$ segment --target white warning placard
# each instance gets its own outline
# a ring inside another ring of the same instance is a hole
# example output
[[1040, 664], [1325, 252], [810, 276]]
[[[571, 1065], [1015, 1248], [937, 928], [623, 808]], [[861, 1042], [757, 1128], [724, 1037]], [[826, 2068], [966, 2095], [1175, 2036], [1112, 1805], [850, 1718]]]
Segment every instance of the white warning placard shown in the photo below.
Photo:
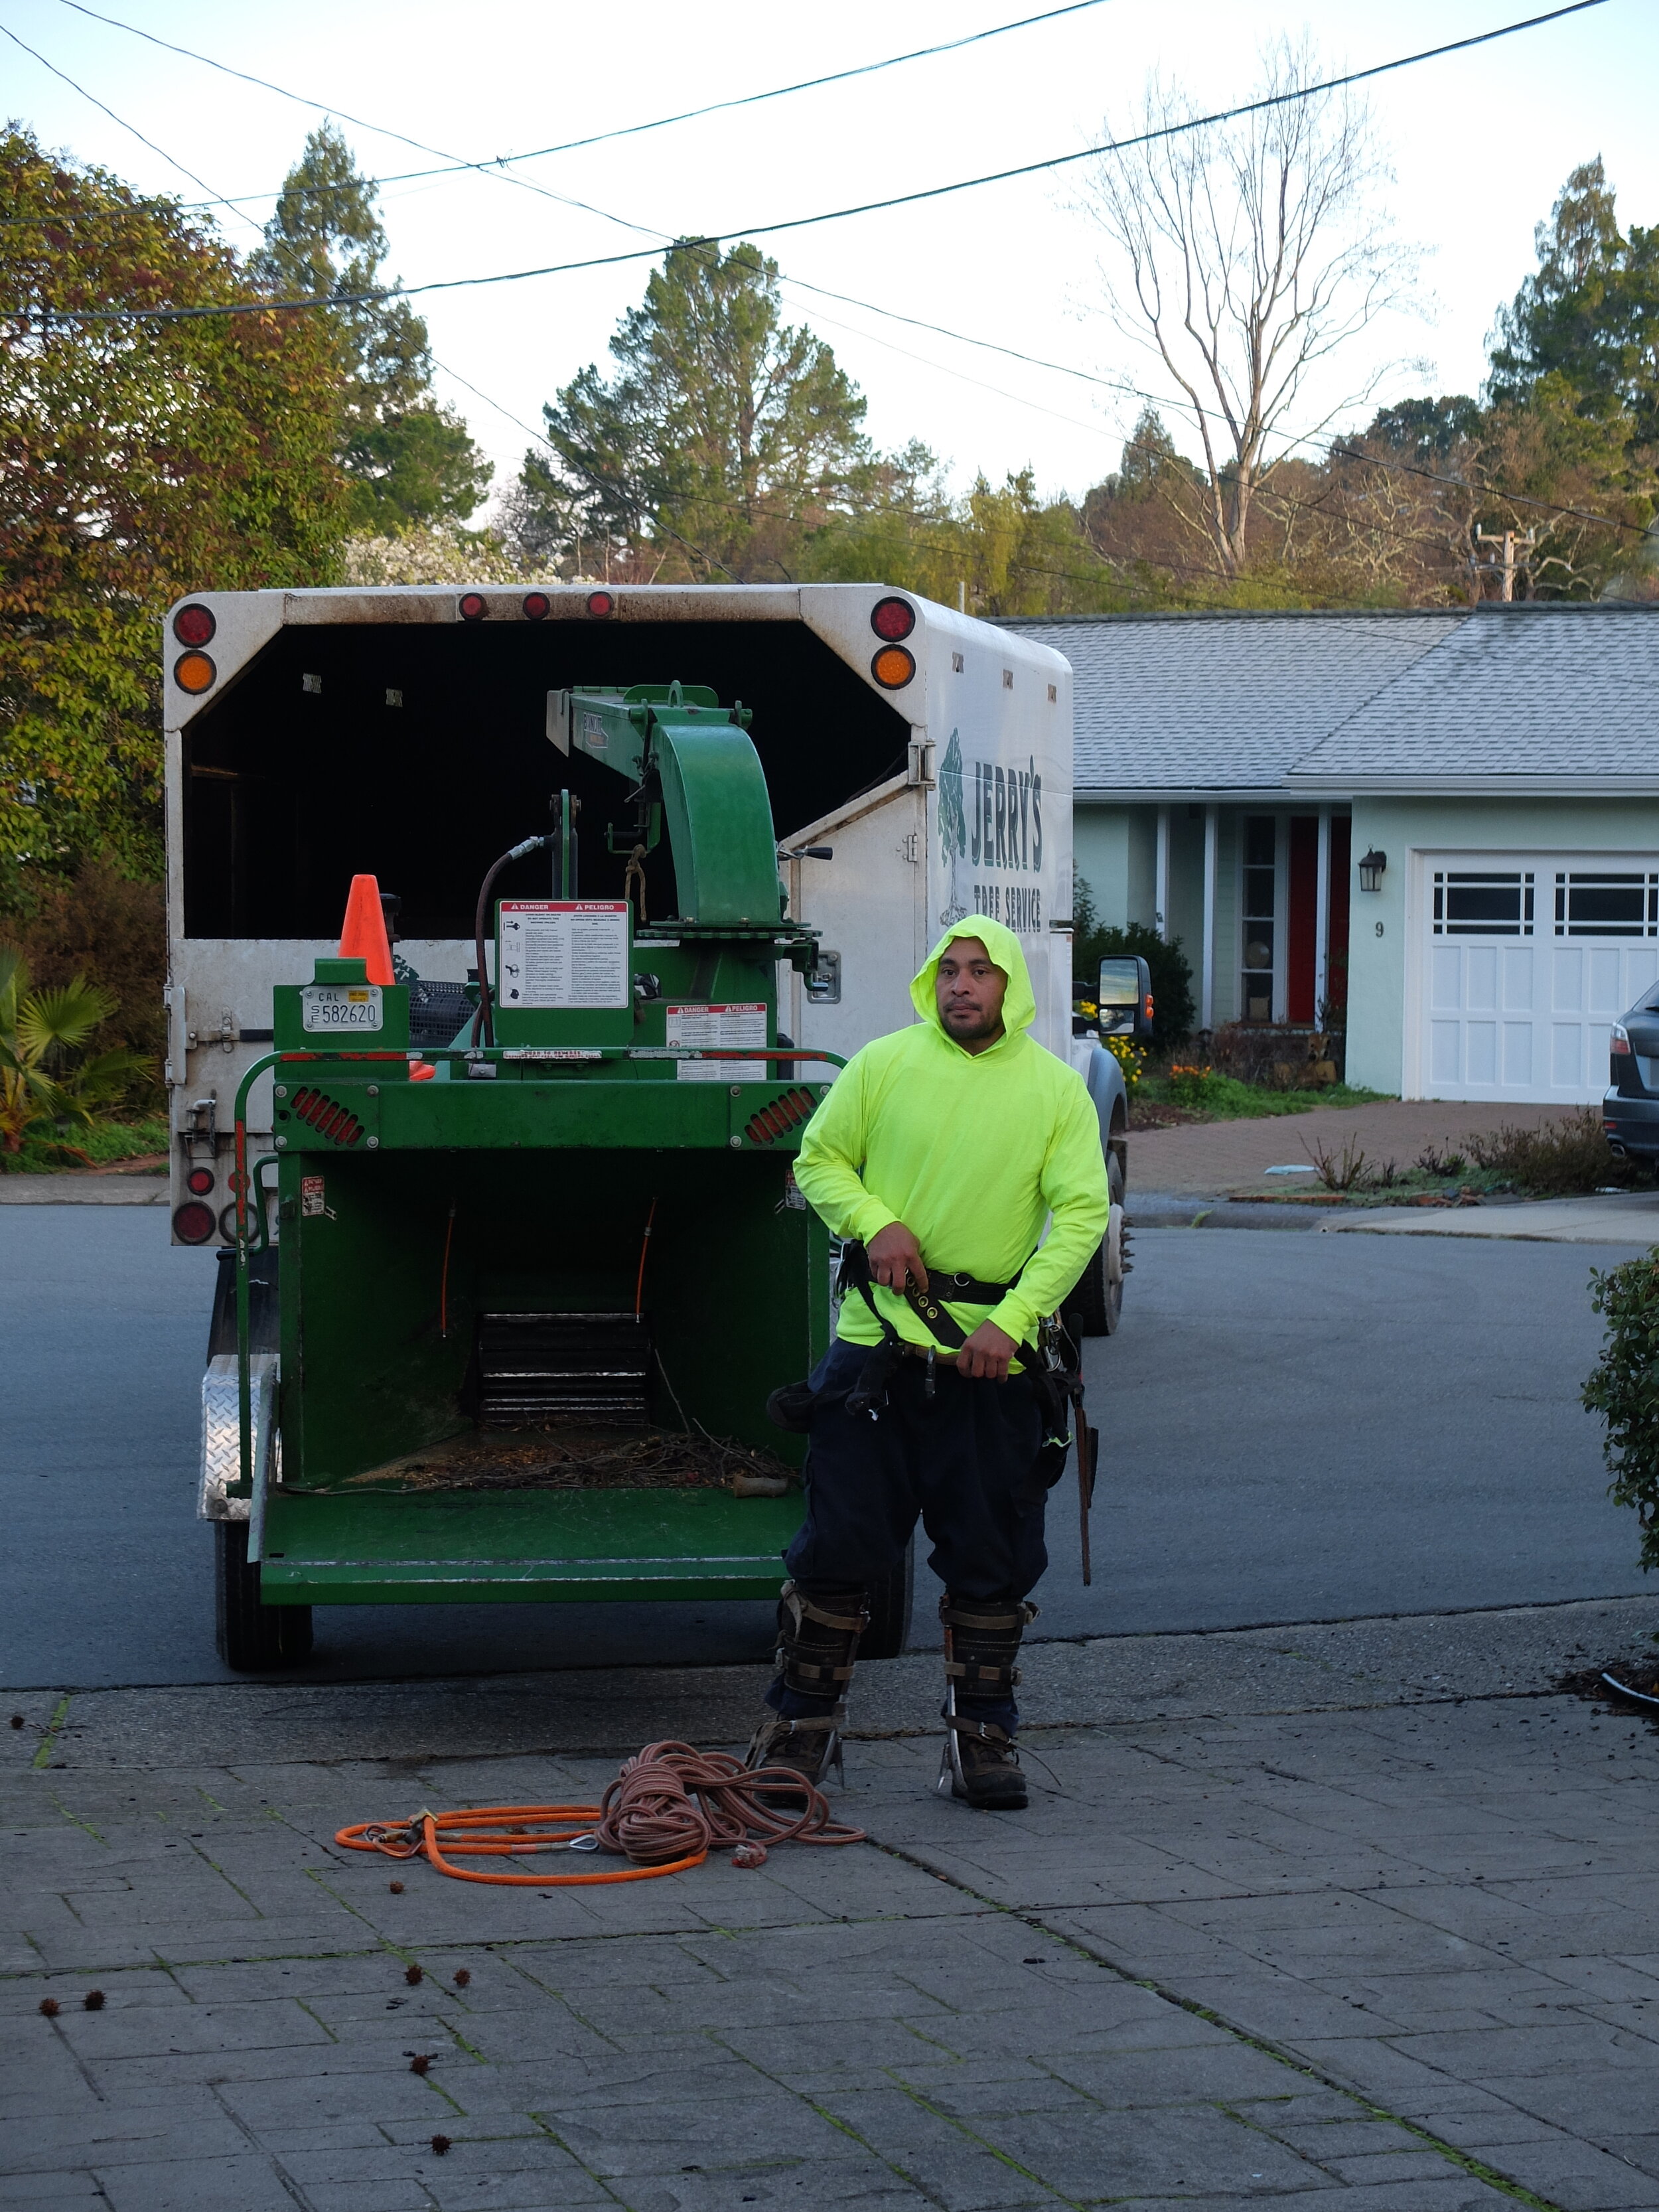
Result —
[[[666, 1043], [670, 1048], [693, 1049], [713, 1054], [723, 1047], [763, 1049], [768, 1046], [766, 1005], [758, 1003], [669, 1004], [666, 1008]], [[762, 1061], [708, 1058], [677, 1063], [677, 1080], [730, 1082], [764, 1079], [769, 1065]]]
[[497, 958], [497, 1001], [501, 1006], [532, 1009], [617, 1009], [630, 1006], [629, 908], [623, 901], [503, 901], [499, 910]]

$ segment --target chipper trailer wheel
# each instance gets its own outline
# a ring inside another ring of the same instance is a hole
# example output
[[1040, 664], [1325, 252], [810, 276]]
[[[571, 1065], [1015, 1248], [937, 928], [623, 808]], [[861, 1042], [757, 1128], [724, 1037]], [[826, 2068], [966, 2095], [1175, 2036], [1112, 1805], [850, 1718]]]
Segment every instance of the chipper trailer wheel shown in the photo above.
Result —
[[1120, 1153], [1115, 1146], [1107, 1154], [1108, 1181], [1112, 1210], [1109, 1232], [1089, 1261], [1073, 1293], [1070, 1312], [1080, 1334], [1088, 1337], [1115, 1334], [1121, 1322], [1127, 1255], [1124, 1249], [1124, 1221], [1125, 1175]]
[[259, 1567], [247, 1560], [248, 1528], [246, 1522], [221, 1522], [214, 1523], [216, 1543], [216, 1640], [220, 1656], [234, 1671], [252, 1673], [283, 1669], [302, 1663], [311, 1653], [313, 1639], [312, 1608], [302, 1606], [270, 1606], [262, 1602]]

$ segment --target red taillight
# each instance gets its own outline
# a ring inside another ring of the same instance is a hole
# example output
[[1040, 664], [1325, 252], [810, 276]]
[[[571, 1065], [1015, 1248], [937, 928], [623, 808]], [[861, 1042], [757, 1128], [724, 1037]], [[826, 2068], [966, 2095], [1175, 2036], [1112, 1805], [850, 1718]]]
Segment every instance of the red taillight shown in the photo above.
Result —
[[590, 617], [606, 617], [613, 613], [616, 603], [613, 596], [609, 591], [594, 591], [588, 595], [586, 604], [586, 611]]
[[474, 591], [462, 594], [459, 601], [459, 613], [464, 621], [475, 622], [485, 619], [488, 606], [483, 595]]
[[522, 603], [522, 612], [528, 620], [539, 621], [546, 618], [550, 611], [550, 601], [545, 593], [532, 592], [526, 596]]
[[173, 617], [173, 628], [174, 637], [182, 645], [198, 647], [207, 645], [216, 635], [216, 619], [209, 608], [197, 602], [182, 606]]
[[890, 597], [879, 601], [871, 612], [871, 625], [875, 633], [884, 641], [896, 643], [907, 638], [915, 628], [916, 620], [915, 610], [908, 600], [896, 597]]
[[198, 1167], [190, 1170], [185, 1179], [188, 1190], [197, 1196], [203, 1196], [213, 1189], [215, 1178], [212, 1170], [205, 1167]]
[[191, 1200], [180, 1206], [176, 1211], [173, 1219], [173, 1233], [179, 1242], [190, 1245], [204, 1244], [213, 1237], [216, 1225], [214, 1212], [210, 1206], [198, 1200]]

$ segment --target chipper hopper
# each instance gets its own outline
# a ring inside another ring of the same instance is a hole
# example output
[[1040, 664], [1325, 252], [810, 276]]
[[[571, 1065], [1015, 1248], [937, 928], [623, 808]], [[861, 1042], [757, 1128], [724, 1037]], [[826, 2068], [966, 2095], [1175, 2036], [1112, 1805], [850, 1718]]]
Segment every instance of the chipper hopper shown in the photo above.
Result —
[[[556, 802], [554, 834], [519, 845], [484, 879], [477, 907], [477, 976], [448, 1045], [410, 1047], [410, 985], [394, 981], [383, 941], [276, 989], [273, 1050], [251, 1067], [238, 1092], [234, 1345], [210, 1364], [204, 1480], [218, 1546], [220, 1648], [234, 1668], [282, 1667], [305, 1653], [315, 1605], [770, 1598], [799, 1514], [799, 1443], [768, 1425], [768, 1393], [808, 1371], [830, 1331], [828, 1234], [796, 1191], [791, 1162], [833, 1065], [778, 1036], [778, 968], [811, 968], [814, 933], [782, 917], [771, 805], [743, 708], [678, 684], [555, 694], [549, 735], [624, 778], [611, 847], [630, 858], [625, 901], [580, 896], [568, 798]], [[550, 896], [493, 902], [495, 876], [538, 844], [550, 853]], [[665, 833], [675, 884], [673, 915], [647, 919], [644, 860]], [[268, 1071], [274, 1085], [271, 1150], [247, 1157], [249, 1087]], [[875, 1650], [902, 1644], [906, 1601], [896, 1587], [877, 1610]], [[268, 1243], [272, 1185], [280, 1267]]]

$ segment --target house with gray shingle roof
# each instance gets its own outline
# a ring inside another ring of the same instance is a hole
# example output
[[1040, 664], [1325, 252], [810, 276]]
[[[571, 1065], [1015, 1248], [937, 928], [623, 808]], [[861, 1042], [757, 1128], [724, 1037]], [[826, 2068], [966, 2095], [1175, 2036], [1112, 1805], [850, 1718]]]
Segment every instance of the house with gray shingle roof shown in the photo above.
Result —
[[1105, 921], [1141, 921], [1183, 941], [1206, 1029], [1233, 1021], [1318, 1024], [1346, 1007], [1348, 1079], [1409, 1097], [1576, 1103], [1599, 1099], [1606, 1085], [1608, 1025], [1659, 977], [1659, 605], [1484, 605], [1471, 610], [1203, 613], [1011, 621], [1064, 653], [1074, 670], [1076, 865]]

